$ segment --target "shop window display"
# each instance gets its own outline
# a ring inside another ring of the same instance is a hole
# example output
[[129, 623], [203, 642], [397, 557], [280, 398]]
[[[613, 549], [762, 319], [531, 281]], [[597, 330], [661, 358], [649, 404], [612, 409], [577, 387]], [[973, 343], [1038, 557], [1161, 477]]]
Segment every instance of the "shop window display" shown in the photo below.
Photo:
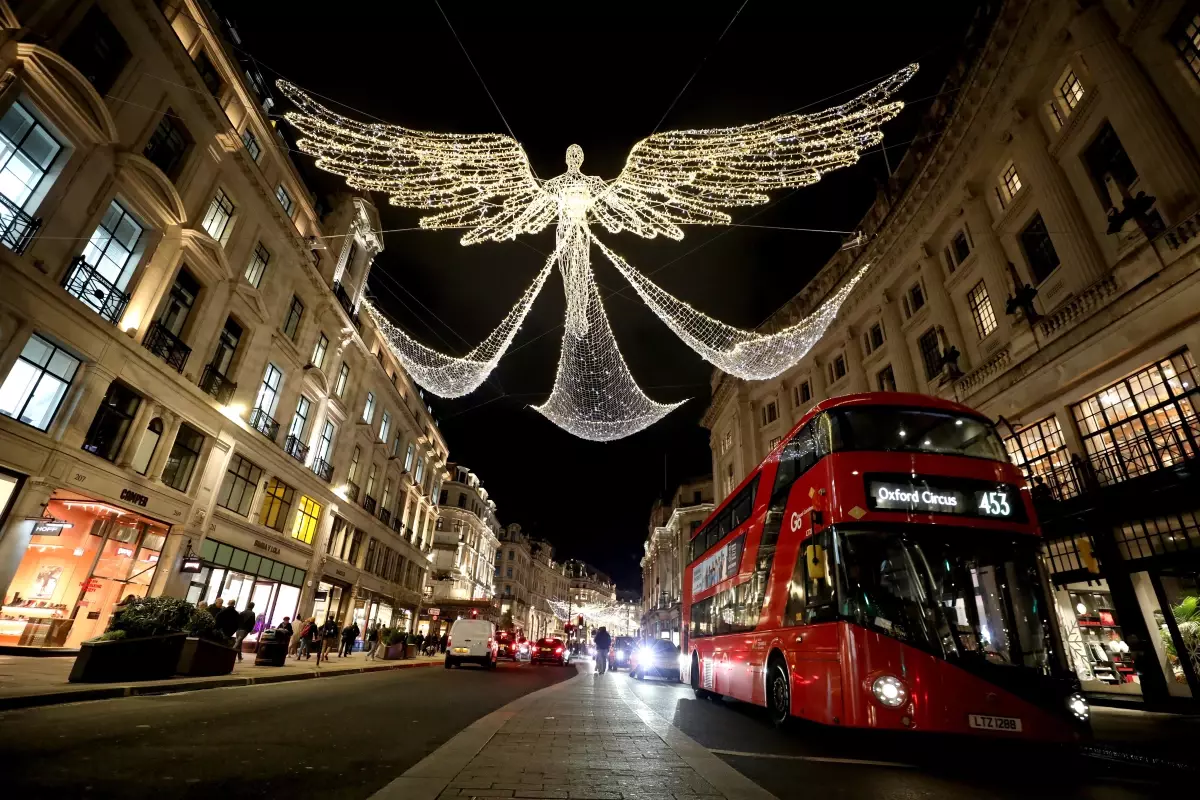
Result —
[[201, 571], [193, 575], [186, 598], [191, 603], [203, 601], [210, 605], [220, 598], [227, 604], [233, 602], [238, 610], [244, 610], [249, 602], [253, 602], [256, 619], [254, 630], [244, 640], [253, 644], [263, 629], [276, 627], [285, 615], [294, 620], [301, 587], [306, 574], [304, 569], [292, 566], [207, 538], [200, 546]]
[[0, 644], [47, 647], [73, 647], [105, 631], [116, 605], [129, 595], [145, 596], [155, 572], [167, 533], [167, 526], [116, 506], [60, 491], [55, 493], [46, 507], [46, 516], [68, 523], [58, 535], [34, 535], [8, 589], [0, 616]]
[[1085, 691], [1141, 695], [1141, 689], [1133, 656], [1127, 643], [1106, 581], [1095, 581], [1068, 584], [1055, 592], [1061, 622], [1064, 628], [1065, 642], [1072, 665]]

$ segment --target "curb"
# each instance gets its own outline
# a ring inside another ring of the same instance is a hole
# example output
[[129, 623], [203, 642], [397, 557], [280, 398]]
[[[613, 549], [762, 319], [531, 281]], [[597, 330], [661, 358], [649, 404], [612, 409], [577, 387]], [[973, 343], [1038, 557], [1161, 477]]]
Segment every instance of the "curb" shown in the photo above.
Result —
[[167, 683], [108, 686], [75, 689], [49, 693], [0, 697], [0, 711], [4, 711], [90, 701], [139, 696], [149, 696], [212, 689], [260, 685], [388, 671], [439, 666], [442, 662], [433, 661], [341, 669], [323, 673], [315, 672], [212, 679], [184, 679]]

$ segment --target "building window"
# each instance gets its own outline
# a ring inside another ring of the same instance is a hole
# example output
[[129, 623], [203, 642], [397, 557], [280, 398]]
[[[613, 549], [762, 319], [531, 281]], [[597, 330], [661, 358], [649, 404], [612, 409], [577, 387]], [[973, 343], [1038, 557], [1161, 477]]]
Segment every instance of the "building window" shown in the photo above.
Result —
[[1011, 459], [1022, 471], [1028, 483], [1035, 486], [1039, 479], [1045, 483], [1054, 497], [1061, 500], [1079, 494], [1078, 485], [1059, 422], [1054, 415], [1021, 429], [1005, 439], [1005, 445]]
[[289, 431], [289, 437], [294, 437], [298, 440], [302, 440], [307, 423], [307, 419], [311, 409], [311, 401], [303, 395], [300, 395], [295, 413], [292, 419]]
[[968, 303], [972, 317], [974, 321], [978, 337], [982, 340], [997, 328], [997, 320], [984, 281], [980, 280], [970, 291], [967, 296]]
[[1035, 282], [1040, 284], [1056, 269], [1060, 262], [1044, 221], [1040, 213], [1037, 213], [1024, 229], [1018, 237]]
[[893, 392], [897, 391], [896, 383], [892, 366], [889, 364], [877, 373], [877, 386], [880, 391], [889, 391]]
[[390, 431], [391, 419], [389, 412], [385, 411], [382, 412], [381, 419], [381, 425], [379, 433], [379, 441], [386, 443]]
[[362, 415], [362, 421], [370, 424], [373, 420], [373, 416], [375, 408], [376, 399], [374, 393], [368, 390]]
[[278, 184], [275, 194], [286, 214], [291, 218], [294, 208], [294, 202], [290, 195], [282, 184]]
[[251, 128], [248, 125], [242, 134], [242, 141], [245, 149], [255, 163], [257, 163], [261, 154], [261, 148], [258, 140]]
[[884, 345], [885, 340], [883, 328], [880, 322], [875, 322], [864, 336], [865, 353], [869, 355]]
[[78, 264], [65, 285], [69, 294], [80, 300], [111, 322], [117, 322], [127, 299], [123, 293], [130, 280], [138, 259], [144, 227], [114, 199], [82, 251], [83, 264]]
[[352, 457], [349, 467], [347, 479], [350, 482], [355, 482], [357, 477], [357, 471], [359, 467], [361, 456], [361, 448], [356, 445], [353, 450]]
[[212, 238], [223, 243], [225, 239], [235, 208], [230, 199], [223, 189], [218, 188], [201, 222], [201, 226]]
[[319, 521], [322, 506], [307, 496], [301, 496], [291, 534], [293, 538], [310, 545], [314, 538]]
[[245, 273], [245, 277], [248, 283], [257, 288], [260, 286], [263, 275], [270, 260], [270, 253], [262, 242], [258, 242], [253, 251], [251, 260], [246, 269]]
[[910, 318], [923, 308], [926, 303], [922, 284], [919, 280], [909, 288], [902, 299], [903, 307], [906, 317]]
[[48, 131], [20, 102], [14, 102], [0, 120], [0, 194], [23, 209], [40, 185], [62, 148], [58, 142]]
[[242, 516], [248, 516], [255, 491], [262, 476], [262, 470], [253, 463], [239, 455], [235, 454], [231, 459], [216, 502], [220, 506]]
[[377, 470], [377, 465], [373, 461], [370, 465], [369, 471], [365, 486], [365, 495], [372, 498], [375, 485]]
[[168, 107], [150, 137], [143, 151], [143, 155], [173, 181], [177, 177], [179, 168], [192, 143], [191, 138], [181, 121], [175, 114], [172, 108]]
[[1068, 69], [1059, 84], [1058, 89], [1059, 96], [1065, 105], [1068, 111], [1072, 111], [1078, 106], [1084, 95], [1084, 90], [1076, 75], [1072, 69]]
[[[966, 226], [963, 229], [957, 232], [951, 241], [951, 245], [957, 264], [960, 265], [968, 258], [972, 250], [972, 244]], [[923, 297], [920, 305], [924, 304]], [[914, 303], [915, 307], [920, 307]]]
[[937, 328], [931, 328], [921, 335], [918, 342], [927, 380], [931, 380], [939, 375], [942, 370], [942, 353]]
[[0, 413], [43, 431], [48, 429], [80, 364], [78, 359], [36, 334], [32, 333], [0, 388]]
[[1022, 187], [1021, 180], [1014, 163], [1010, 162], [1001, 173], [1000, 180], [1000, 184], [998, 189], [1002, 198], [1001, 207], [1006, 207], [1009, 202], [1018, 194]]
[[323, 332], [319, 332], [319, 336], [312, 355], [309, 362], [316, 368], [322, 368], [329, 343], [327, 336]]
[[420, 485], [422, 481], [424, 473], [424, 459], [418, 457], [416, 461], [415, 476], [415, 483]]
[[402, 433], [398, 431], [393, 441], [393, 445], [391, 450], [390, 457], [394, 458], [398, 458], [401, 452], [402, 440]]
[[1072, 407], [1088, 456], [1101, 483], [1113, 483], [1179, 464], [1197, 455], [1197, 381], [1198, 375], [1191, 353], [1184, 350], [1115, 383]]
[[808, 403], [812, 397], [811, 383], [807, 379], [796, 386], [794, 390], [797, 407]]
[[1193, 78], [1200, 82], [1200, 9], [1192, 3], [1188, 3], [1174, 24], [1169, 36], [1174, 46]]
[[336, 427], [333, 422], [327, 420], [322, 431], [315, 458], [319, 461], [329, 462], [332, 456], [332, 450], [333, 442], [336, 431]]
[[208, 55], [205, 51], [201, 51], [197, 56], [194, 63], [198, 71], [203, 82], [213, 96], [218, 99], [223, 86], [223, 82], [217, 70]]
[[204, 439], [203, 435], [186, 424], [181, 424], [162, 474], [162, 483], [180, 491], [186, 491], [191, 477], [199, 458]]
[[281, 372], [273, 363], [268, 363], [259, 392], [256, 399], [255, 408], [260, 409], [269, 416], [273, 416], [277, 404], [282, 376]]
[[830, 383], [834, 383], [847, 375], [847, 366], [844, 354], [838, 354], [833, 360], [829, 366], [830, 376]]
[[348, 363], [343, 362], [340, 368], [334, 389], [334, 395], [339, 398], [343, 397], [347, 387], [350, 370]]
[[291, 303], [282, 328], [283, 333], [290, 338], [295, 340], [304, 309], [304, 304], [297, 296], [293, 296]]
[[81, 448], [110, 462], [115, 460], [128, 432], [141, 400], [138, 394], [120, 382], [114, 381], [110, 385], [90, 426]]
[[778, 419], [778, 409], [776, 401], [770, 401], [763, 406], [761, 410], [762, 425], [768, 425]]
[[262, 524], [279, 532], [283, 532], [294, 498], [294, 488], [273, 477], [268, 483], [265, 489], [260, 515], [260, 520]]
[[407, 474], [411, 469], [413, 464], [415, 453], [415, 445], [411, 442], [407, 449], [404, 465], [404, 470]]
[[[782, 440], [782, 436], [777, 436], [771, 439], [768, 449], [773, 450]], [[696, 503], [700, 503], [699, 496], [695, 500]], [[699, 495], [698, 491], [696, 494]]]
[[131, 52], [126, 42], [108, 17], [94, 4], [63, 43], [59, 53], [68, 61], [93, 85], [99, 95], [107, 95], [131, 57]]
[[1103, 206], [1108, 209], [1123, 207], [1125, 198], [1133, 195], [1131, 191], [1139, 176], [1110, 122], [1105, 122], [1100, 128], [1095, 137], [1083, 153], [1083, 160], [1086, 165], [1094, 187]]

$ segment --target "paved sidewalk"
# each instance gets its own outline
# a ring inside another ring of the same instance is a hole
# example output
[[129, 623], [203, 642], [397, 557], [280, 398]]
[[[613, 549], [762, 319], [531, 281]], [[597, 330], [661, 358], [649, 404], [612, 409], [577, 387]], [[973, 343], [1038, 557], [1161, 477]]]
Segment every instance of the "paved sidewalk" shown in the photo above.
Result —
[[238, 686], [355, 674], [374, 671], [437, 666], [443, 664], [444, 656], [420, 657], [400, 661], [367, 660], [364, 653], [359, 652], [345, 658], [335, 658], [318, 666], [315, 659], [298, 661], [289, 657], [283, 667], [254, 666], [252, 654], [247, 654], [244, 660], [236, 663], [233, 673], [225, 676], [199, 677], [178, 676], [162, 680], [119, 683], [68, 683], [68, 677], [74, 662], [72, 657], [46, 657], [0, 656], [0, 710], [138, 695]]
[[577, 677], [525, 696], [476, 722], [376, 794], [371, 800], [432, 800], [436, 798], [551, 798], [589, 800], [774, 800], [772, 796], [657, 715], [631, 692], [622, 674], [592, 675], [588, 664]]

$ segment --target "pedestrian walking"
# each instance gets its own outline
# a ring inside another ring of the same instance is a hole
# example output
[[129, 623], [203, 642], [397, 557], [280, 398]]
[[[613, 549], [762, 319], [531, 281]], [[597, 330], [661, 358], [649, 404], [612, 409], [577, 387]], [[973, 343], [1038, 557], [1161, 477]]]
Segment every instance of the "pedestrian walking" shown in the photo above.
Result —
[[215, 617], [215, 622], [216, 628], [222, 632], [227, 638], [234, 638], [240, 624], [240, 615], [236, 608], [236, 601], [231, 600], [228, 605], [223, 606], [219, 612]]
[[339, 627], [337, 621], [328, 616], [322, 629], [324, 660], [328, 661], [333, 650], [338, 647], [339, 639]]
[[245, 610], [239, 616], [238, 626], [234, 636], [235, 641], [234, 645], [237, 653], [237, 660], [243, 660], [242, 651], [242, 644], [247, 635], [254, 630], [256, 624], [257, 618], [254, 612], [254, 602], [249, 602]]
[[444, 633], [440, 639], [439, 645], [440, 651], [444, 653], [446, 651], [448, 644], [448, 633]]
[[376, 622], [370, 626], [366, 635], [365, 644], [365, 648], [367, 653], [366, 660], [375, 660], [375, 651], [379, 636], [379, 624]]
[[349, 657], [352, 653], [355, 642], [360, 634], [360, 630], [357, 625], [357, 623], [353, 621], [342, 630], [342, 645], [339, 653], [339, 657]]
[[311, 650], [317, 631], [317, 626], [315, 622], [315, 618], [311, 617], [303, 623], [300, 632], [297, 654], [297, 660], [302, 658], [307, 659], [311, 657]]
[[277, 630], [285, 632], [289, 639], [293, 636], [294, 632], [289, 616], [285, 616], [280, 623], [276, 626]]
[[314, 628], [310, 650], [310, 652], [315, 652], [317, 657], [317, 666], [321, 664], [324, 647], [325, 631], [326, 629], [324, 624], [316, 626], [314, 618]]
[[592, 638], [596, 648], [596, 673], [603, 674], [607, 671], [608, 654], [611, 646], [611, 637], [603, 625], [596, 632]]

